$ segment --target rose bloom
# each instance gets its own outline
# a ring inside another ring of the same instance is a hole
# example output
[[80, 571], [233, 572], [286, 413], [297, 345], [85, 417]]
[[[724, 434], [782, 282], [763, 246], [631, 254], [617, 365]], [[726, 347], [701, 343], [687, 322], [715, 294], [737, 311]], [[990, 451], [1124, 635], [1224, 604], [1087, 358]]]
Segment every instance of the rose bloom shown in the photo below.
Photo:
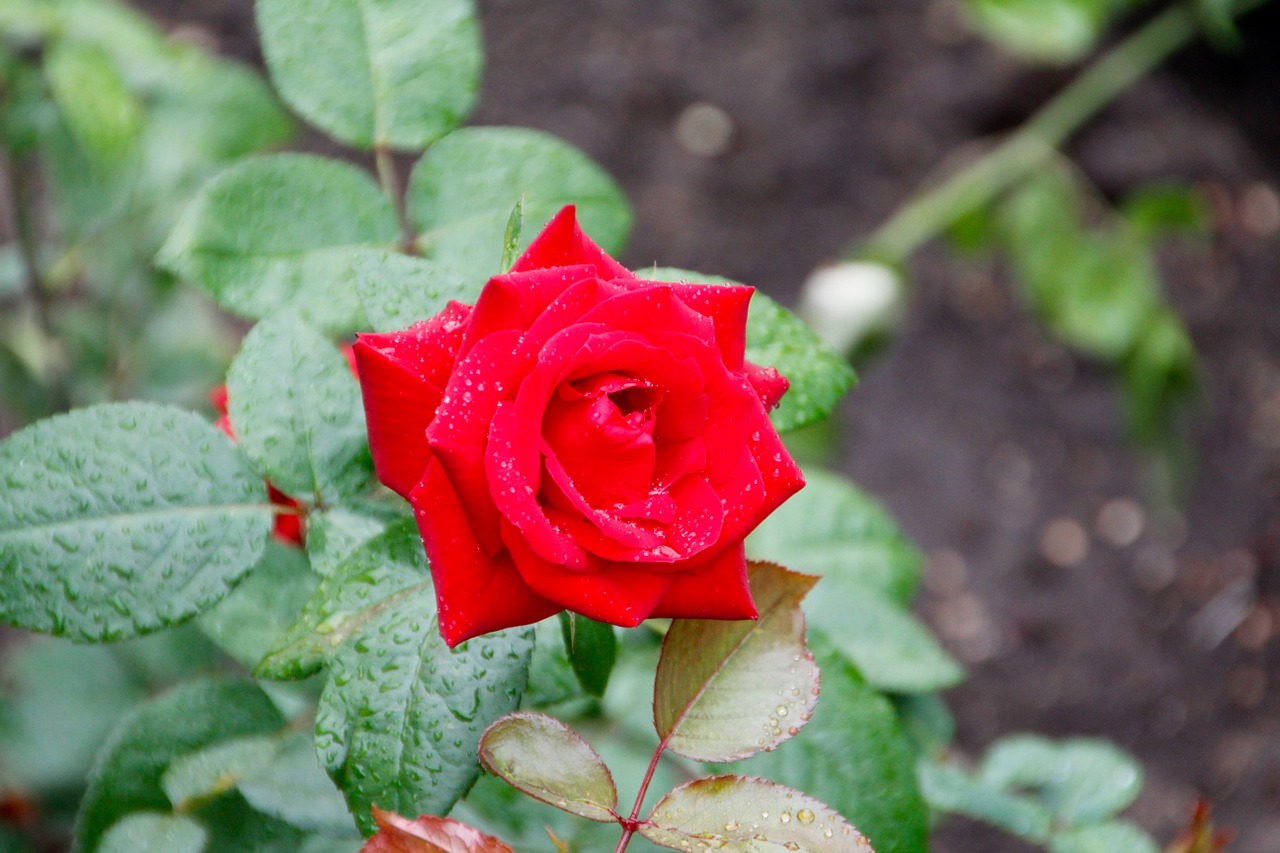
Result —
[[649, 617], [748, 619], [758, 616], [748, 588], [742, 538], [804, 483], [766, 414], [788, 388], [783, 376], [743, 360], [750, 287], [663, 283], [640, 280], [597, 247], [578, 227], [572, 206], [555, 216], [508, 273], [490, 278], [474, 307], [453, 302], [437, 315], [399, 332], [360, 335], [354, 347], [377, 475], [413, 506], [434, 578], [442, 636], [452, 646], [481, 633], [531, 623], [565, 609], [614, 625], [633, 626]]

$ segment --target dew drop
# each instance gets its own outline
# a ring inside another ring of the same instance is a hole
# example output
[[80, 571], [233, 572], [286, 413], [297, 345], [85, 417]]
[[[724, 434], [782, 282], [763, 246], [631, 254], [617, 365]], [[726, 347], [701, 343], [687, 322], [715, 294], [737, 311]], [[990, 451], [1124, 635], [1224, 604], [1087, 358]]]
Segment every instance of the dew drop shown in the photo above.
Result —
[[812, 810], [805, 808], [798, 810], [796, 816], [799, 822], [803, 824], [809, 824], [813, 822], [815, 818], [815, 814]]
[[789, 713], [788, 708], [784, 705], [779, 705], [775, 710], [779, 717], [785, 717]]
[[781, 822], [785, 824], [790, 823], [792, 816], [789, 812], [784, 812], [781, 813], [779, 818]]

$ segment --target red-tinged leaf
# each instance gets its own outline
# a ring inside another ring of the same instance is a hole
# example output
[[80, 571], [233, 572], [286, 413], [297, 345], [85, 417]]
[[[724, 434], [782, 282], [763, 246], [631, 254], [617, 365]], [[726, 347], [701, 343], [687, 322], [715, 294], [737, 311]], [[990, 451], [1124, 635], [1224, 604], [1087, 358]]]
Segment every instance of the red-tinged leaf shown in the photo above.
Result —
[[479, 757], [484, 767], [527, 795], [566, 811], [595, 821], [612, 822], [617, 819], [617, 792], [612, 776], [596, 752], [575, 732], [565, 724], [546, 715], [533, 713], [514, 713], [501, 718], [490, 726], [481, 738]]
[[373, 807], [372, 812], [379, 829], [361, 849], [360, 853], [514, 853], [510, 847], [498, 840], [454, 819], [425, 815], [412, 820]]
[[805, 622], [799, 603], [818, 579], [770, 564], [750, 564], [750, 591], [760, 613], [757, 621], [676, 620], [666, 635], [655, 681], [654, 717], [656, 730], [669, 749], [695, 760], [714, 762], [734, 761], [773, 748], [797, 733], [807, 722], [817, 701], [820, 672], [805, 642]]
[[677, 787], [664, 797], [637, 829], [644, 837], [659, 845], [679, 850], [712, 848], [727, 853], [778, 853], [783, 850], [811, 853], [874, 853], [869, 841], [838, 813], [823, 803], [799, 791], [756, 777], [726, 775], [705, 778]]

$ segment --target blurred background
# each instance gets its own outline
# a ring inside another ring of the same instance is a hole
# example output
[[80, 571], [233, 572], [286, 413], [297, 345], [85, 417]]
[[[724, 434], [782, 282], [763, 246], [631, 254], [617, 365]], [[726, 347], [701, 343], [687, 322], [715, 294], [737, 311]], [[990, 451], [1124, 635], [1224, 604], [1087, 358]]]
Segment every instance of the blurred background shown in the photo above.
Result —
[[[809, 441], [886, 504], [928, 558], [919, 612], [968, 671], [969, 680], [946, 696], [957, 716], [959, 748], [977, 756], [998, 736], [1020, 731], [1110, 738], [1140, 757], [1149, 776], [1131, 816], [1161, 840], [1174, 836], [1198, 795], [1209, 799], [1242, 853], [1280, 852], [1280, 538], [1280, 12], [1272, 2], [1241, 20], [1238, 32], [1198, 40], [1103, 108], [1046, 168], [1064, 170], [1086, 198], [1086, 219], [1093, 225], [1144, 187], [1192, 188], [1198, 213], [1194, 234], [1150, 243], [1164, 297], [1184, 324], [1200, 360], [1177, 367], [1199, 380], [1158, 437], [1138, 435], [1116, 365], [1050, 323], [1017, 279], [1027, 273], [1016, 252], [964, 252], [932, 240], [897, 270], [905, 301], [892, 334], [857, 361], [861, 379], [830, 429]], [[999, 134], [1016, 129], [1096, 55], [1135, 31], [1160, 3], [1098, 19], [1096, 31], [1062, 41], [1063, 21], [1028, 39], [977, 18], [961, 0], [481, 0], [488, 64], [476, 123], [542, 128], [584, 149], [618, 180], [634, 204], [635, 228], [623, 262], [634, 269], [658, 263], [729, 276], [794, 306], [811, 272], [852, 252], [914, 194], [934, 184]], [[251, 0], [136, 0], [170, 34], [261, 66]], [[938, 852], [1023, 850], [1012, 837], [954, 818], [936, 834]], [[331, 142], [311, 134], [301, 146], [343, 155]], [[22, 420], [0, 412], [0, 432]], [[952, 233], [956, 245], [991, 244]]]

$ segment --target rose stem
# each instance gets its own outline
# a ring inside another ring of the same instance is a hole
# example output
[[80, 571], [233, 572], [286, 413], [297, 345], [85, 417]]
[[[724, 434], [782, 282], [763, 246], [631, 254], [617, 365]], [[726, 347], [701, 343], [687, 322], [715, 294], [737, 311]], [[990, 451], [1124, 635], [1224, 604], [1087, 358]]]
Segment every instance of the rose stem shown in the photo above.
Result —
[[[1107, 104], [1191, 40], [1201, 31], [1190, 3], [1179, 3], [1166, 9], [1090, 66], [1008, 138], [934, 187], [911, 198], [865, 240], [850, 246], [844, 254], [849, 259], [867, 258], [891, 264], [903, 264], [913, 252], [965, 214], [987, 202], [1048, 161], [1062, 143]], [[1232, 14], [1239, 16], [1263, 5], [1270, 0], [1237, 0]]]
[[654, 752], [640, 786], [629, 818], [619, 820], [623, 827], [623, 833], [614, 853], [623, 853], [628, 845], [639, 824], [639, 816], [648, 788], [651, 783], [661, 756], [666, 748], [670, 735], [661, 740]]
[[400, 185], [392, 152], [387, 145], [379, 143], [374, 148], [375, 165], [381, 187], [394, 208], [401, 231], [401, 250], [407, 254], [416, 254], [416, 235], [407, 215], [404, 193]]

